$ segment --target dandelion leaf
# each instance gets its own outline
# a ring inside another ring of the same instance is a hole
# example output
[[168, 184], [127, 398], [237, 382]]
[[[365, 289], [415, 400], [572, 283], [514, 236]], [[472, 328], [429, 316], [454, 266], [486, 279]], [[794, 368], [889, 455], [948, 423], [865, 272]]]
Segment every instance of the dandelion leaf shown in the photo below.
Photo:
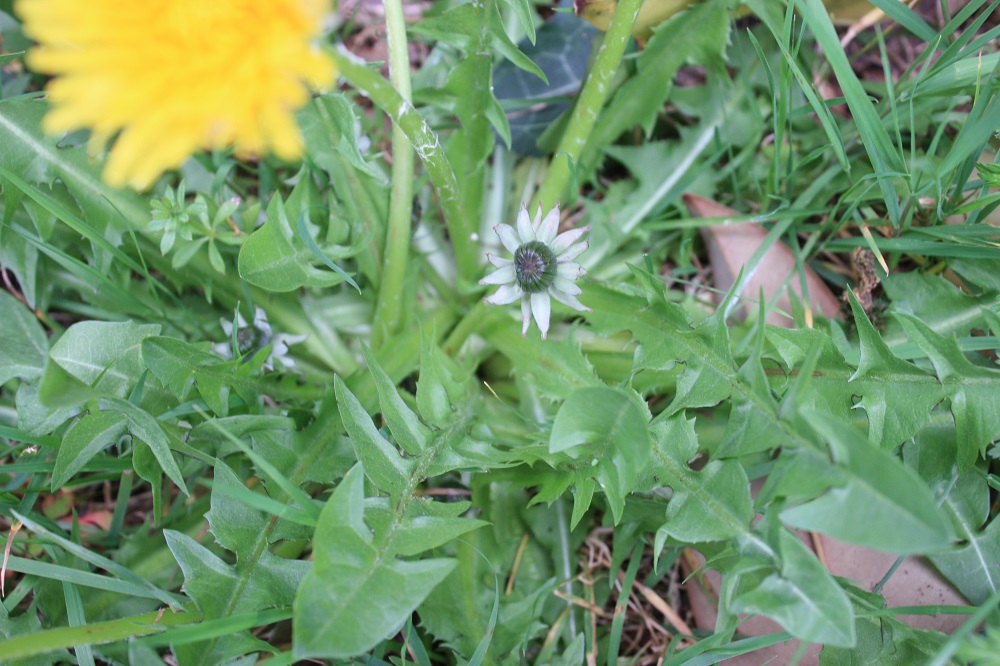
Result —
[[405, 561], [388, 555], [379, 548], [364, 520], [363, 470], [360, 465], [352, 469], [338, 486], [321, 513], [314, 540], [314, 568], [303, 581], [295, 600], [293, 649], [296, 657], [346, 658], [368, 651], [383, 639], [399, 630], [410, 615], [455, 566], [455, 560], [441, 558]]

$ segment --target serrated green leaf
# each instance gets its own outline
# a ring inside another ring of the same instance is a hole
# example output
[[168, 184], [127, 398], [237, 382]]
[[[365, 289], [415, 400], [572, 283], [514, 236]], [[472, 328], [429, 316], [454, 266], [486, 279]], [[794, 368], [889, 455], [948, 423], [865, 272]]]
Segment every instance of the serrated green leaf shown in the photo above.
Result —
[[805, 530], [820, 532], [841, 540], [881, 550], [903, 554], [946, 549], [952, 536], [941, 510], [927, 487], [911, 468], [905, 466], [895, 457], [870, 443], [851, 427], [827, 415], [807, 410], [800, 415], [802, 425], [809, 424], [821, 437], [830, 442], [841, 478], [840, 483], [816, 499], [781, 511], [781, 520], [787, 524]]
[[358, 459], [363, 465], [368, 476], [377, 486], [394, 498], [401, 498], [407, 490], [414, 464], [407, 460], [380, 434], [369, 416], [355, 396], [337, 375], [334, 382], [340, 414], [351, 440]]
[[400, 628], [413, 611], [455, 566], [454, 560], [442, 559], [403, 561], [387, 555], [372, 544], [370, 532], [363, 522], [363, 470], [359, 464], [345, 476], [322, 511], [314, 540], [314, 568], [302, 582], [295, 600], [294, 635], [294, 651], [297, 658], [315, 657], [344, 658], [363, 653]]
[[694, 430], [694, 422], [681, 415], [676, 415], [668, 419], [658, 420], [649, 430], [653, 442], [654, 472], [660, 484], [672, 487], [673, 493], [667, 506], [666, 519], [660, 530], [681, 541], [692, 543], [724, 540], [747, 532], [754, 514], [747, 476], [741, 465], [734, 461], [712, 461], [696, 473], [687, 463], [697, 452], [697, 440]]
[[[274, 607], [291, 605], [294, 593], [310, 568], [309, 562], [281, 558], [265, 551], [254, 561], [249, 571], [245, 564], [229, 565], [186, 534], [172, 530], [163, 530], [167, 545], [183, 571], [185, 580], [183, 588], [196, 602], [207, 619], [220, 618]], [[247, 649], [247, 634], [237, 634], [230, 637], [205, 642], [189, 643], [177, 648], [185, 664], [206, 665], [218, 663], [231, 652], [242, 653]], [[260, 645], [253, 641], [251, 651]]]
[[646, 425], [649, 419], [637, 405], [635, 400], [622, 391], [608, 387], [584, 388], [570, 395], [560, 408], [553, 423], [548, 449], [553, 453], [567, 452], [583, 461], [592, 461], [592, 472], [603, 488], [616, 523], [621, 519], [626, 496], [636, 489], [637, 481], [646, 468], [650, 447]]
[[48, 341], [44, 331], [31, 311], [6, 291], [1, 291], [0, 296], [0, 312], [5, 313], [0, 319], [0, 340], [4, 341], [0, 349], [0, 386], [16, 376], [31, 381], [40, 376], [45, 365], [48, 349]]
[[273, 387], [266, 387], [254, 374], [266, 360], [267, 355], [259, 353], [246, 361], [227, 361], [214, 354], [199, 349], [193, 345], [171, 337], [149, 337], [142, 342], [143, 361], [153, 374], [180, 400], [185, 400], [191, 388], [195, 388], [208, 407], [216, 414], [223, 416], [228, 415], [230, 390], [234, 391], [248, 405], [256, 404], [263, 392], [274, 393]]
[[736, 369], [729, 344], [728, 328], [726, 327], [724, 309], [720, 308], [696, 327], [690, 325], [688, 316], [682, 309], [665, 298], [663, 283], [654, 276], [634, 267], [630, 267], [634, 276], [639, 279], [647, 294], [648, 308], [634, 317], [631, 326], [633, 334], [641, 343], [636, 355], [636, 364], [641, 367], [655, 369], [669, 369], [683, 363], [684, 369], [677, 383], [676, 395], [666, 411], [672, 415], [685, 408], [714, 406], [732, 394]]
[[1000, 437], [1000, 401], [996, 400], [1000, 392], [1000, 371], [992, 368], [974, 365], [961, 352], [954, 338], [941, 336], [916, 318], [900, 313], [897, 317], [908, 335], [930, 358], [943, 388], [943, 396], [949, 398], [957, 430], [958, 444], [957, 457], [961, 471], [969, 469], [988, 444]]
[[383, 417], [400, 447], [409, 455], [417, 455], [426, 448], [431, 434], [430, 429], [421, 422], [417, 416], [402, 399], [395, 385], [379, 364], [367, 346], [362, 344], [362, 352], [376, 385]]
[[849, 291], [851, 306], [860, 339], [860, 361], [848, 387], [861, 395], [858, 405], [867, 412], [869, 423], [869, 437], [884, 448], [892, 448], [912, 437], [929, 418], [932, 409], [942, 398], [940, 387], [927, 373], [894, 355], [871, 324], [853, 293]]
[[538, 337], [532, 336], [522, 339], [520, 332], [520, 325], [509, 319], [483, 328], [486, 339], [514, 363], [514, 372], [523, 380], [530, 383], [542, 396], [554, 400], [566, 398], [578, 389], [590, 386], [603, 386], [593, 367], [581, 351], [580, 345], [571, 334], [564, 340], [551, 339], [543, 341]]

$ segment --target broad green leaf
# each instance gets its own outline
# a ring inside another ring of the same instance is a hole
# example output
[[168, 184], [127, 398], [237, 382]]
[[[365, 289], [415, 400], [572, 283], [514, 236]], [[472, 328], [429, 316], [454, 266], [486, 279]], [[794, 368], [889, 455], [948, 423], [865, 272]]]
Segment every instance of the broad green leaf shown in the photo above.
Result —
[[240, 276], [250, 284], [274, 292], [289, 292], [304, 286], [319, 287], [329, 287], [342, 282], [341, 276], [314, 267], [315, 255], [298, 236], [289, 217], [298, 214], [294, 209], [286, 210], [286, 203], [276, 194], [272, 198], [267, 210], [267, 221], [247, 239], [241, 248], [238, 263]]
[[115, 322], [84, 321], [72, 325], [52, 347], [49, 353], [51, 359], [68, 373], [83, 383], [94, 388], [99, 394], [120, 398], [124, 398], [142, 373], [141, 346], [143, 340], [160, 332], [160, 326], [152, 324], [143, 325], [130, 322], [119, 323]]
[[307, 155], [331, 175], [341, 173], [338, 159], [341, 155], [358, 171], [380, 182], [387, 180], [384, 174], [366, 161], [358, 145], [357, 129], [359, 125], [354, 105], [341, 93], [328, 93], [312, 99], [299, 113], [298, 124], [303, 134]]
[[48, 187], [56, 178], [64, 183], [85, 213], [88, 220], [104, 222], [119, 233], [127, 230], [127, 221], [144, 227], [149, 218], [149, 207], [138, 193], [128, 189], [115, 189], [105, 184], [100, 177], [101, 166], [88, 158], [86, 146], [64, 147], [58, 138], [45, 134], [41, 128], [41, 118], [49, 109], [48, 104], [37, 99], [6, 99], [0, 106], [0, 164], [31, 182]]
[[949, 424], [924, 428], [904, 451], [905, 459], [929, 485], [948, 516], [959, 543], [943, 553], [931, 553], [927, 557], [955, 587], [974, 604], [982, 604], [1000, 588], [1000, 570], [995, 564], [1000, 561], [1000, 521], [990, 519], [991, 490], [984, 478], [981, 466], [961, 473], [956, 460], [956, 429]]
[[83, 416], [68, 429], [62, 440], [53, 470], [51, 484], [52, 492], [56, 492], [95, 455], [104, 449], [116, 443], [126, 429], [127, 418], [116, 412], [97, 412]]
[[394, 383], [378, 363], [374, 356], [366, 345], [362, 345], [362, 351], [375, 383], [378, 393], [383, 417], [400, 447], [409, 455], [417, 455], [426, 448], [431, 434], [430, 429], [421, 422], [417, 416], [402, 399]]
[[462, 368], [436, 345], [430, 337], [426, 336], [422, 338], [420, 368], [420, 376], [417, 383], [416, 401], [421, 416], [425, 422], [434, 427], [443, 428], [465, 412], [465, 408], [476, 393], [473, 389], [473, 379], [470, 372]]
[[0, 310], [3, 314], [0, 318], [0, 339], [3, 343], [0, 347], [0, 386], [16, 376], [29, 381], [40, 376], [45, 365], [48, 349], [48, 341], [44, 331], [31, 311], [6, 291], [0, 291]]
[[805, 530], [820, 532], [841, 540], [881, 550], [903, 554], [940, 550], [948, 546], [951, 536], [947, 523], [929, 489], [912, 469], [902, 464], [899, 459], [869, 442], [854, 429], [827, 415], [811, 411], [800, 414], [802, 427], [807, 423], [824, 439], [830, 442], [833, 456], [841, 475], [840, 483], [816, 499], [781, 511], [781, 520], [787, 524]]
[[653, 444], [654, 472], [660, 484], [671, 487], [673, 492], [667, 506], [666, 520], [659, 531], [685, 543], [717, 541], [748, 533], [754, 513], [747, 476], [741, 465], [734, 461], [711, 461], [698, 472], [693, 471], [687, 462], [697, 454], [697, 440], [694, 430], [694, 422], [681, 415], [676, 415], [668, 419], [659, 420], [649, 429]]
[[616, 523], [621, 519], [626, 496], [636, 489], [639, 476], [645, 472], [649, 458], [650, 445], [646, 425], [649, 419], [636, 404], [636, 400], [620, 390], [607, 387], [584, 388], [572, 394], [561, 406], [554, 421], [549, 442], [549, 450], [553, 453], [567, 452], [585, 464], [591, 464], [594, 476], [604, 489]]
[[410, 615], [455, 566], [451, 559], [399, 560], [378, 550], [364, 521], [363, 469], [359, 464], [348, 473], [337, 487], [321, 513], [314, 540], [314, 567], [302, 582], [295, 600], [293, 646], [296, 657], [346, 658], [368, 651], [384, 638], [396, 632]]
[[916, 318], [898, 313], [898, 318], [909, 337], [930, 357], [943, 388], [943, 396], [949, 399], [957, 430], [958, 444], [957, 457], [961, 471], [968, 470], [988, 445], [1000, 436], [1000, 402], [997, 398], [1000, 393], [1000, 369], [975, 365], [962, 354], [954, 338], [941, 336]]
[[796, 536], [783, 529], [777, 534], [781, 560], [780, 570], [765, 577], [762, 582], [751, 590], [739, 593], [730, 605], [733, 612], [762, 614], [775, 620], [792, 635], [805, 641], [843, 647], [853, 647], [856, 642], [853, 609], [844, 591], [809, 549]]
[[853, 294], [848, 292], [860, 340], [860, 362], [847, 388], [862, 395], [857, 404], [867, 412], [869, 423], [869, 438], [884, 448], [891, 449], [913, 436], [929, 418], [933, 408], [942, 398], [940, 387], [928, 374], [914, 365], [898, 358], [893, 354], [872, 325]]
[[469, 532], [490, 524], [485, 521], [468, 518], [440, 516], [415, 515], [405, 518], [392, 535], [390, 554], [394, 556], [414, 556], [439, 547]]
[[341, 417], [353, 444], [358, 460], [363, 464], [365, 473], [377, 486], [394, 498], [398, 499], [408, 492], [413, 463], [408, 460], [379, 433], [367, 412], [343, 381], [337, 375], [334, 382]]

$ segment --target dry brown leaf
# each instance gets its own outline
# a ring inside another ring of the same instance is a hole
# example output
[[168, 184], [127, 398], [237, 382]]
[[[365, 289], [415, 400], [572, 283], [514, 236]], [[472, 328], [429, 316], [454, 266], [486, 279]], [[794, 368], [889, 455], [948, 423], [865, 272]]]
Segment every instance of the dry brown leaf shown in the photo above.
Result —
[[[724, 292], [731, 288], [740, 270], [749, 260], [768, 233], [757, 223], [724, 223], [704, 226], [700, 229], [711, 262], [716, 288]], [[777, 241], [765, 254], [761, 263], [743, 292], [745, 297], [756, 300], [761, 288], [769, 303], [780, 292], [774, 307], [787, 313], [791, 313], [791, 303], [786, 288], [790, 288], [803, 300], [799, 278], [793, 274], [787, 286], [783, 285], [789, 275], [796, 272], [795, 254], [783, 242]], [[813, 270], [806, 265], [805, 272], [809, 302], [813, 311], [817, 310], [828, 318], [839, 317], [840, 301]], [[735, 218], [741, 215], [732, 209], [700, 196], [684, 193], [683, 200], [694, 217]], [[767, 323], [790, 328], [794, 325], [790, 319], [772, 310], [767, 315]], [[744, 305], [744, 313], [750, 308]]]

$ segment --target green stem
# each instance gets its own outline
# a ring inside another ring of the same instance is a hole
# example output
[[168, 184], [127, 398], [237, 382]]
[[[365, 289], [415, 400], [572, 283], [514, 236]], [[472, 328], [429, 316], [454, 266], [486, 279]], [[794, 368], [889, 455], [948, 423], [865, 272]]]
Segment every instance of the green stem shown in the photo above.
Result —
[[452, 167], [436, 135], [424, 121], [411, 104], [400, 95], [391, 84], [364, 63], [345, 51], [337, 49], [333, 54], [341, 75], [355, 87], [364, 93], [397, 124], [409, 140], [423, 163], [438, 196], [438, 201], [456, 253], [456, 264], [461, 277], [470, 281], [476, 279], [479, 269], [478, 254], [462, 251], [473, 241], [464, 234], [462, 196]]
[[[403, 285], [407, 272], [411, 235], [414, 163], [414, 152], [406, 134], [398, 123], [394, 123], [392, 135], [392, 186], [384, 262], [372, 330], [372, 347], [377, 350], [385, 339], [398, 331], [401, 323], [403, 298]], [[386, 17], [390, 79], [400, 97], [408, 104], [412, 97], [406, 29], [401, 0], [383, 0]]]
[[579, 96], [571, 118], [543, 182], [529, 209], [533, 211], [540, 202], [544, 208], [549, 208], [565, 195], [570, 179], [571, 171], [577, 163], [597, 120], [600, 111], [610, 94], [612, 80], [631, 37], [632, 27], [643, 0], [620, 0], [593, 64]]

